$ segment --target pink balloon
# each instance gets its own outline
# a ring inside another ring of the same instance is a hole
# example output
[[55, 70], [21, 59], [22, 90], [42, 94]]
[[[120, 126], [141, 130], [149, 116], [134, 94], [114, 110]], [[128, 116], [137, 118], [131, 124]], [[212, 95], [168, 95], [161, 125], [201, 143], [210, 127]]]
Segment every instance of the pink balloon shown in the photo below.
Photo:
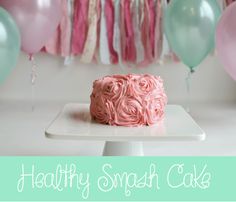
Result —
[[4, 7], [14, 18], [20, 30], [21, 34], [21, 49], [25, 52], [31, 55], [40, 51], [40, 50], [53, 35], [56, 29], [59, 24], [61, 17], [61, 0], [0, 0], [0, 6]]
[[217, 26], [216, 35], [216, 46], [219, 58], [223, 65], [227, 73], [235, 80], [236, 80], [236, 2], [230, 5], [224, 12]]

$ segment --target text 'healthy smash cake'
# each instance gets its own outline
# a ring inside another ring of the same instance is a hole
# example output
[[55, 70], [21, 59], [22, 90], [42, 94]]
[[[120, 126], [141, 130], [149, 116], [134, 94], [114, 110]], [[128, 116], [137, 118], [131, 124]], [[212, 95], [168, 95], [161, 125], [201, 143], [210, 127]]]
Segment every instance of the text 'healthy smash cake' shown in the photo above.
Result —
[[95, 80], [93, 84], [93, 90], [91, 96], [90, 112], [93, 119], [97, 122], [104, 124], [119, 126], [137, 126], [152, 125], [157, 123], [164, 118], [164, 110], [167, 103], [167, 97], [164, 90], [163, 83], [162, 79], [160, 77], [147, 74], [140, 75], [131, 74], [127, 75], [116, 75], [103, 77], [102, 79]]

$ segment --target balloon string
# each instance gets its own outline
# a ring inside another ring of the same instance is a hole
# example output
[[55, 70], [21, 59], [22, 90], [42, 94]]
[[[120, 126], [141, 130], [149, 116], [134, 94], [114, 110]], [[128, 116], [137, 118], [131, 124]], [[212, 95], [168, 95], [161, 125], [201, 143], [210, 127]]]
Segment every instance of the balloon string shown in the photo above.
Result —
[[192, 70], [190, 71], [189, 71], [185, 80], [186, 82], [187, 97], [187, 102], [186, 111], [189, 112], [190, 112], [190, 107], [191, 93], [191, 81], [192, 73], [194, 73], [194, 71]]
[[35, 109], [35, 83], [37, 76], [36, 71], [37, 65], [33, 56], [31, 54], [29, 59], [31, 62], [31, 73], [30, 77], [31, 87], [31, 103], [32, 113]]

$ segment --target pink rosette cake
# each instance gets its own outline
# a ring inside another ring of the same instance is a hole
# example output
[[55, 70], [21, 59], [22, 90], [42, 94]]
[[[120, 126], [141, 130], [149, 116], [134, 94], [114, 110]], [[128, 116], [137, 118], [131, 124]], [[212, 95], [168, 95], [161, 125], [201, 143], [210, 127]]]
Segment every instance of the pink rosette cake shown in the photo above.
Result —
[[164, 90], [163, 83], [162, 79], [160, 77], [147, 74], [140, 75], [131, 74], [127, 75], [116, 75], [103, 77], [103, 79], [95, 80], [93, 84], [93, 90], [91, 96], [90, 113], [93, 119], [99, 123], [120, 126], [136, 126], [151, 125], [155, 124], [163, 119], [164, 115], [164, 109], [167, 102], [167, 97]]

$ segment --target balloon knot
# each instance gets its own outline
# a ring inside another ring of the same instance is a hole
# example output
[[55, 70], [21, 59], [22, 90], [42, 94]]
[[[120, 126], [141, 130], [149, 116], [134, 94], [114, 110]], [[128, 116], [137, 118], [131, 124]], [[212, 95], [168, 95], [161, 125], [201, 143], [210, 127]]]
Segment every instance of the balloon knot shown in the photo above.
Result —
[[191, 70], [190, 69], [191, 74], [195, 72], [195, 71], [192, 67]]
[[29, 60], [32, 61], [33, 59], [33, 54], [29, 54]]

